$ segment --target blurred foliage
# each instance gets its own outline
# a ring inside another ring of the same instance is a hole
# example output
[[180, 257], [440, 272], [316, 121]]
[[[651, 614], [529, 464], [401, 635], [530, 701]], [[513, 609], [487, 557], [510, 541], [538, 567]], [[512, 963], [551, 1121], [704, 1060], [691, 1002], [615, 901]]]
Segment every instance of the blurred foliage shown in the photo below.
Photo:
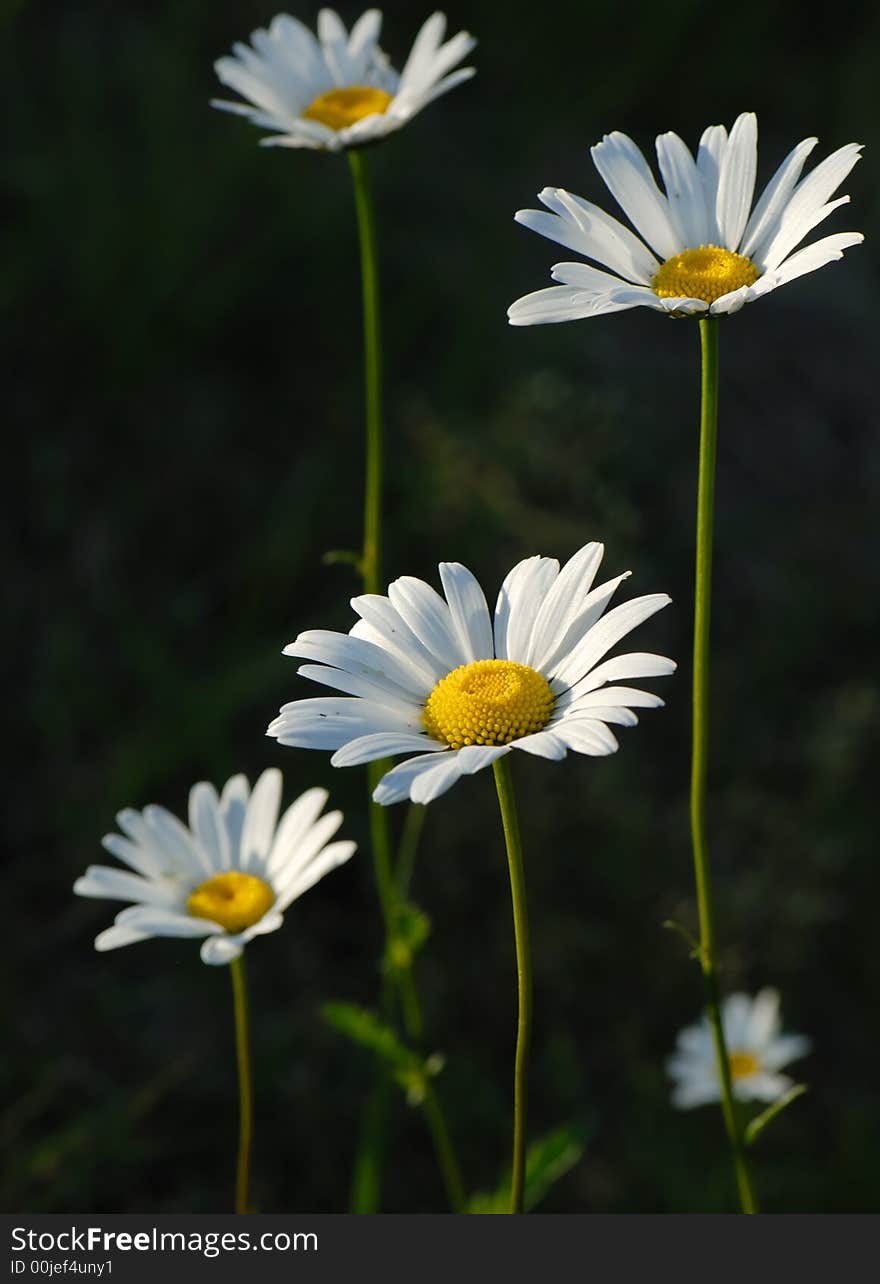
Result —
[[[877, 425], [874, 390], [878, 126], [876, 5], [844, 4], [830, 27], [791, 2], [630, 4], [596, 3], [545, 6], [475, 0], [450, 9], [450, 21], [479, 35], [478, 76], [374, 152], [386, 304], [389, 460], [387, 573], [433, 576], [439, 558], [463, 560], [491, 587], [518, 557], [537, 551], [565, 557], [591, 537], [606, 540], [608, 574], [633, 567], [632, 593], [670, 590], [676, 604], [639, 633], [639, 645], [682, 660], [664, 711], [646, 715], [613, 759], [518, 763], [536, 962], [536, 1019], [531, 1104], [534, 1137], [566, 1118], [589, 1126], [583, 1159], [547, 1195], [545, 1211], [709, 1211], [733, 1206], [719, 1112], [672, 1112], [663, 1060], [701, 1002], [697, 970], [664, 918], [694, 927], [687, 830], [688, 670], [698, 376], [695, 326], [642, 313], [526, 331], [506, 327], [506, 304], [544, 283], [560, 252], [511, 220], [546, 182], [605, 200], [586, 148], [608, 130], [627, 129], [647, 151], [655, 134], [672, 127], [693, 143], [706, 123], [759, 112], [761, 182], [798, 138], [819, 133], [821, 155], [855, 137], [869, 149], [846, 186], [854, 201], [827, 229], [863, 228], [867, 244], [723, 325], [710, 820], [726, 989], [779, 986], [788, 1028], [809, 1033], [817, 1050], [797, 1071], [812, 1091], [776, 1121], [755, 1153], [758, 1187], [771, 1211], [866, 1211], [880, 1201], [880, 1053], [875, 1024], [880, 955], [871, 948], [878, 900]], [[39, 4], [6, 5], [0, 58], [7, 130], [0, 298], [7, 369], [9, 551], [5, 572], [12, 787], [4, 805], [8, 852], [0, 1200], [17, 1211], [207, 1211], [229, 1207], [236, 1122], [231, 1000], [224, 970], [202, 967], [191, 941], [154, 942], [99, 957], [90, 944], [115, 907], [75, 899], [69, 890], [121, 807], [160, 802], [181, 813], [191, 782], [282, 765], [289, 799], [309, 784], [327, 783], [364, 851], [293, 908], [283, 931], [250, 947], [257, 1085], [256, 1205], [267, 1211], [343, 1209], [371, 1061], [319, 1018], [330, 995], [369, 1008], [380, 990], [380, 931], [366, 843], [363, 773], [331, 770], [326, 755], [282, 751], [262, 733], [281, 702], [310, 693], [280, 649], [302, 627], [349, 627], [352, 568], [322, 563], [324, 551], [358, 544], [361, 488], [360, 320], [356, 242], [347, 170], [336, 158], [259, 148], [255, 129], [211, 110], [213, 60], [273, 13], [253, 0], [71, 0], [50, 14]], [[484, 773], [430, 808], [412, 886], [433, 927], [418, 961], [430, 1046], [448, 1057], [439, 1086], [471, 1190], [491, 1190], [508, 1148], [515, 996], [508, 888], [491, 781]], [[395, 1109], [383, 1208], [425, 1212], [442, 1207], [442, 1190], [419, 1112]], [[386, 48], [399, 63], [423, 15], [402, 1], [386, 7]]]

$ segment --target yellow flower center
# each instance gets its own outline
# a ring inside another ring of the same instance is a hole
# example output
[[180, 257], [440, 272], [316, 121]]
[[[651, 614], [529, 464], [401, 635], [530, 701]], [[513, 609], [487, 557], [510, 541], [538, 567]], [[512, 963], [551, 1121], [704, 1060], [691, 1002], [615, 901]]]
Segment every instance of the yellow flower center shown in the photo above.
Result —
[[231, 871], [214, 876], [195, 889], [187, 900], [187, 910], [191, 916], [206, 919], [219, 924], [232, 934], [237, 934], [260, 920], [275, 902], [274, 892], [261, 878], [238, 871]]
[[500, 745], [541, 730], [553, 714], [555, 699], [545, 678], [531, 667], [506, 660], [480, 660], [458, 667], [437, 683], [425, 704], [424, 723], [429, 735], [457, 749], [469, 745]]
[[711, 244], [694, 249], [688, 249], [663, 263], [652, 282], [654, 292], [661, 298], [687, 297], [701, 299], [710, 305], [722, 296], [743, 286], [753, 284], [761, 274], [751, 259]]
[[365, 86], [355, 86], [346, 88], [338, 88], [318, 96], [302, 113], [303, 118], [317, 121], [336, 131], [344, 129], [372, 114], [384, 114], [392, 101], [392, 96], [380, 88]]
[[760, 1068], [759, 1061], [753, 1054], [746, 1052], [732, 1052], [728, 1055], [731, 1075], [734, 1080], [742, 1079], [757, 1073]]

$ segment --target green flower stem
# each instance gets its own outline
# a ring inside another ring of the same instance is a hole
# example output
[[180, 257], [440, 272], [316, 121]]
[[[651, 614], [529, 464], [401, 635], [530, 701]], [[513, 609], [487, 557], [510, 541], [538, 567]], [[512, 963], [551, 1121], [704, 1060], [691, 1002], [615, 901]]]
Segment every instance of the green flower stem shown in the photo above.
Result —
[[700, 932], [699, 958], [704, 980], [706, 1012], [712, 1031], [721, 1084], [723, 1115], [732, 1154], [742, 1213], [757, 1213], [758, 1207], [747, 1163], [742, 1132], [735, 1106], [730, 1067], [721, 1016], [717, 968], [717, 949], [706, 831], [711, 590], [718, 399], [718, 319], [706, 318], [699, 320], [702, 362], [700, 444], [697, 517], [693, 673], [693, 726], [690, 810], [694, 865]]
[[518, 1021], [514, 1076], [514, 1125], [510, 1213], [523, 1213], [527, 1112], [527, 1091], [528, 1063], [532, 1016], [532, 981], [529, 932], [522, 850], [512, 777], [507, 757], [501, 757], [493, 765], [508, 859], [513, 913], [517, 969]]
[[[354, 191], [361, 261], [365, 368], [366, 454], [363, 549], [360, 567], [365, 592], [373, 594], [382, 592], [382, 505], [383, 483], [382, 361], [380, 293], [375, 213], [367, 159], [361, 149], [347, 150]], [[395, 986], [383, 985], [381, 1010], [384, 1020], [390, 1018], [394, 987], [397, 991], [408, 1041], [419, 1044], [423, 1031], [423, 1018], [409, 951], [395, 950], [398, 910], [401, 899], [393, 862], [387, 810], [371, 800], [374, 788], [392, 764], [383, 760], [368, 765], [370, 826], [375, 878], [385, 933], [385, 960], [395, 979]], [[352, 1212], [374, 1212], [378, 1206], [388, 1113], [386, 1076], [382, 1071], [372, 1090], [361, 1131], [352, 1190]], [[462, 1203], [461, 1182], [437, 1094], [431, 1089], [426, 1095], [423, 1105], [453, 1208]], [[411, 870], [414, 847], [407, 857], [407, 870]]]
[[396, 866], [396, 882], [399, 896], [405, 900], [409, 894], [415, 859], [421, 837], [428, 806], [410, 803], [406, 816], [400, 841]]
[[249, 1181], [253, 1118], [253, 1095], [251, 1070], [248, 998], [243, 956], [239, 956], [230, 963], [230, 972], [232, 982], [239, 1086], [240, 1122], [236, 1185], [235, 1210], [237, 1214], [249, 1213]]
[[362, 573], [365, 593], [380, 593], [382, 588], [381, 547], [383, 459], [381, 322], [376, 228], [368, 165], [362, 150], [355, 148], [347, 151], [354, 186], [361, 259], [365, 361], [366, 463]]

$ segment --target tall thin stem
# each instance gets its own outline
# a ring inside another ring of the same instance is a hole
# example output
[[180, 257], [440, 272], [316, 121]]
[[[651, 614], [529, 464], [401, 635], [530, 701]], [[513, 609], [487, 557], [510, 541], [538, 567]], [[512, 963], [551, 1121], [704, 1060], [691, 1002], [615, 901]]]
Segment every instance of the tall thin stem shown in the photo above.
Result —
[[[374, 594], [382, 591], [382, 507], [383, 483], [382, 348], [378, 250], [375, 214], [368, 163], [362, 149], [347, 150], [353, 183], [360, 249], [363, 308], [366, 446], [363, 548], [360, 565], [365, 593]], [[386, 965], [392, 966], [396, 985], [383, 984], [381, 1009], [384, 1019], [390, 1019], [394, 987], [397, 991], [405, 1029], [409, 1042], [420, 1043], [424, 1024], [411, 959], [394, 951], [399, 905], [402, 897], [395, 871], [386, 809], [371, 800], [376, 785], [391, 765], [385, 760], [368, 764], [370, 826], [375, 878], [384, 928]], [[388, 1114], [388, 1076], [380, 1068], [367, 1106], [356, 1157], [351, 1210], [360, 1213], [377, 1211]], [[459, 1212], [464, 1200], [459, 1172], [437, 1093], [431, 1087], [422, 1103], [453, 1210]], [[414, 846], [406, 858], [411, 869]]]
[[383, 458], [381, 321], [376, 227], [368, 164], [361, 150], [356, 148], [347, 151], [354, 187], [361, 260], [365, 364], [366, 454], [362, 570], [365, 593], [381, 592]]
[[718, 320], [706, 317], [699, 322], [702, 360], [700, 442], [697, 519], [693, 672], [692, 760], [690, 806], [694, 868], [700, 932], [700, 962], [704, 980], [706, 1012], [711, 1028], [720, 1077], [722, 1110], [732, 1155], [742, 1213], [757, 1213], [758, 1207], [747, 1162], [743, 1137], [734, 1102], [730, 1065], [721, 1016], [717, 968], [717, 948], [706, 830], [706, 806], [708, 758], [711, 595], [718, 396]]
[[524, 1213], [525, 1157], [526, 1140], [528, 1064], [532, 1018], [532, 980], [529, 931], [522, 847], [512, 777], [507, 759], [503, 757], [494, 763], [494, 772], [508, 859], [513, 914], [517, 971], [518, 1019], [514, 1074], [514, 1124], [510, 1213]]
[[240, 1123], [236, 1181], [235, 1210], [237, 1214], [249, 1213], [249, 1182], [253, 1119], [253, 1095], [251, 1071], [248, 997], [243, 957], [239, 956], [230, 963], [230, 972], [232, 981], [239, 1088]]

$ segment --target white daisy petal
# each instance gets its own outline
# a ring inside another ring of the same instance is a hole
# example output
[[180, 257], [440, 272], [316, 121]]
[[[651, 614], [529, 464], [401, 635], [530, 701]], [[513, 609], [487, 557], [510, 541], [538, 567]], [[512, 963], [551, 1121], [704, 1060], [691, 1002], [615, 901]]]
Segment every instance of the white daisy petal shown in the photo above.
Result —
[[111, 928], [106, 929], [95, 938], [94, 947], [98, 952], [104, 952], [149, 939], [151, 934], [147, 932], [139, 931], [133, 928], [114, 924]]
[[422, 772], [413, 780], [410, 790], [411, 802], [425, 804], [433, 801], [447, 791], [461, 776], [460, 754], [454, 753], [447, 755], [438, 756], [430, 769]]
[[386, 597], [379, 593], [362, 593], [360, 597], [352, 597], [352, 607], [366, 624], [382, 637], [383, 646], [407, 657], [411, 664], [418, 665], [420, 673], [428, 674], [433, 685], [447, 667], [421, 643], [403, 617]]
[[352, 71], [352, 77], [355, 82], [362, 82], [367, 75], [381, 29], [382, 13], [376, 9], [371, 9], [364, 12], [353, 25], [348, 41], [348, 56]]
[[657, 137], [656, 142], [658, 162], [666, 193], [671, 217], [683, 246], [699, 246], [707, 243], [709, 239], [708, 223], [702, 179], [692, 155], [684, 142], [677, 134], [671, 132]]
[[311, 630], [299, 635], [296, 640], [284, 648], [284, 654], [316, 661], [376, 681], [387, 678], [419, 699], [429, 690], [435, 678], [430, 670], [426, 671], [419, 661], [410, 659], [403, 661], [399, 653], [353, 634], [342, 634], [324, 630]]
[[124, 927], [130, 927], [137, 931], [153, 937], [180, 938], [197, 938], [224, 931], [220, 925], [209, 920], [144, 905], [134, 905], [116, 915], [116, 925]]
[[626, 214], [637, 231], [664, 260], [686, 248], [678, 236], [671, 218], [668, 203], [658, 187], [643, 155], [630, 137], [616, 130], [590, 150], [597, 169], [610, 191]]
[[809, 1053], [812, 1047], [812, 1041], [804, 1035], [779, 1035], [770, 1040], [762, 1056], [762, 1064], [770, 1071], [774, 1072]]
[[[202, 949], [202, 960], [214, 964], [232, 961], [250, 940], [280, 928], [283, 909], [335, 865], [347, 860], [356, 848], [350, 840], [327, 845], [343, 821], [340, 811], [318, 816], [327, 800], [326, 790], [313, 789], [300, 796], [285, 813], [276, 828], [281, 789], [281, 772], [271, 767], [262, 773], [252, 792], [244, 775], [229, 778], [219, 798], [213, 786], [201, 781], [190, 792], [191, 833], [161, 808], [147, 808], [143, 814], [128, 809], [120, 813], [120, 823], [137, 839], [140, 874], [94, 865], [73, 885], [76, 895], [133, 901], [95, 941], [97, 951], [110, 950], [151, 937], [208, 938], [217, 943]], [[106, 849], [129, 855], [136, 842], [114, 835], [105, 840]], [[169, 868], [169, 855], [176, 856], [178, 868]], [[181, 870], [180, 851], [186, 856], [186, 868]]]
[[212, 966], [226, 965], [242, 955], [244, 947], [240, 937], [234, 936], [221, 935], [210, 937], [203, 942], [200, 951], [201, 960], [206, 964]]
[[[388, 598], [412, 633], [426, 649], [433, 661], [432, 675], [455, 667], [466, 658], [449, 606], [431, 586], [414, 577], [401, 577], [389, 585]], [[404, 639], [398, 638], [402, 645], [408, 645]]]
[[716, 217], [721, 246], [733, 251], [738, 249], [745, 229], [754, 192], [757, 164], [757, 121], [754, 113], [743, 113], [737, 119], [731, 131], [721, 163], [716, 204]]
[[675, 661], [661, 656], [645, 653], [630, 653], [614, 657], [593, 669], [577, 686], [577, 691], [582, 694], [595, 689], [607, 682], [625, 679], [666, 676], [670, 675], [676, 671], [677, 665]]
[[849, 144], [839, 149], [813, 169], [798, 185], [779, 218], [774, 233], [755, 249], [755, 256], [766, 271], [775, 268], [782, 260], [816, 224], [818, 213], [824, 208], [830, 197], [848, 175], [860, 158], [861, 144]]
[[525, 663], [539, 611], [559, 572], [559, 563], [555, 558], [531, 557], [517, 564], [504, 580], [496, 603], [494, 628], [496, 657]]
[[239, 850], [241, 844], [241, 838], [245, 822], [250, 792], [248, 780], [242, 773], [227, 780], [220, 795], [220, 811], [231, 851]]
[[593, 756], [603, 756], [616, 752], [619, 746], [616, 738], [604, 723], [598, 720], [579, 717], [562, 718], [562, 720], [553, 726], [553, 735], [570, 749], [582, 754]]
[[426, 83], [430, 69], [444, 36], [446, 25], [445, 15], [436, 11], [423, 24], [417, 35], [408, 58], [400, 74], [399, 94], [417, 89]]
[[180, 887], [172, 883], [161, 883], [109, 867], [90, 865], [85, 874], [75, 881], [73, 891], [80, 896], [128, 901], [156, 905], [168, 908], [180, 902]]
[[276, 830], [282, 790], [282, 774], [276, 767], [264, 771], [256, 782], [249, 801], [241, 838], [239, 856], [239, 868], [246, 869], [264, 863], [269, 854]]
[[756, 1100], [766, 1103], [770, 1103], [784, 1096], [793, 1085], [793, 1080], [786, 1076], [767, 1072], [763, 1072], [738, 1081], [734, 1081], [734, 1095], [742, 1100]]
[[616, 302], [608, 295], [604, 295], [569, 286], [555, 286], [533, 292], [518, 299], [508, 308], [507, 317], [512, 326], [528, 326], [538, 324], [552, 324], [581, 319], [628, 309], [638, 305], [627, 297], [626, 301]]
[[666, 594], [652, 594], [631, 600], [615, 608], [597, 622], [556, 671], [555, 676], [557, 680], [571, 686], [581, 678], [623, 637], [659, 610], [670, 604], [671, 600]]
[[454, 88], [472, 78], [476, 73], [476, 68], [468, 67], [457, 70], [422, 92], [397, 96], [382, 119], [384, 121], [394, 122], [394, 128], [398, 123], [405, 124], [428, 105]]
[[294, 849], [289, 850], [286, 859], [273, 874], [272, 885], [279, 899], [283, 899], [291, 887], [297, 884], [315, 860], [319, 858], [338, 830], [342, 822], [342, 814], [337, 811], [327, 813], [314, 822], [298, 840]]
[[365, 735], [348, 741], [331, 756], [331, 765], [338, 767], [358, 765], [402, 753], [420, 753], [441, 751], [449, 747], [444, 743], [433, 740], [426, 734], [391, 732], [381, 732]]
[[341, 841], [329, 845], [302, 870], [295, 879], [290, 882], [278, 899], [277, 904], [280, 910], [284, 910], [332, 870], [347, 862], [356, 851], [356, 843], [349, 841]]
[[814, 137], [802, 141], [789, 153], [765, 188], [750, 217], [743, 236], [740, 251], [744, 256], [761, 258], [759, 246], [774, 235], [780, 217], [789, 200], [802, 171], [805, 161], [819, 140]]
[[538, 196], [559, 218], [552, 220], [558, 225], [565, 223], [570, 239], [562, 242], [603, 264], [628, 281], [646, 285], [650, 284], [659, 267], [658, 261], [645, 244], [622, 223], [590, 202], [564, 189], [545, 188]]
[[514, 747], [512, 743], [503, 745], [489, 746], [481, 746], [475, 745], [463, 747], [456, 755], [459, 770], [462, 775], [471, 775], [496, 761], [501, 757], [506, 755]]
[[659, 708], [664, 706], [664, 702], [659, 696], [633, 688], [611, 686], [584, 693], [564, 703], [560, 701], [559, 707], [563, 708], [566, 713], [576, 713], [588, 709], [599, 709], [605, 706], [620, 705], [627, 707]]
[[780, 1025], [779, 1007], [780, 997], [778, 990], [766, 986], [752, 999], [742, 1037], [749, 1046], [759, 1046], [767, 1043], [779, 1033]]
[[189, 819], [190, 827], [200, 846], [207, 854], [211, 868], [218, 872], [229, 868], [231, 855], [227, 833], [220, 810], [219, 798], [213, 786], [207, 782], [199, 782], [191, 788], [189, 799]]
[[373, 793], [373, 800], [383, 805], [389, 805], [409, 798], [412, 785], [421, 775], [433, 769], [436, 764], [435, 754], [426, 754], [406, 761], [392, 768], [377, 785]]
[[380, 732], [404, 733], [421, 731], [420, 721], [415, 717], [406, 717], [396, 710], [368, 700], [341, 698], [318, 698], [295, 701], [283, 706], [278, 716], [269, 726], [266, 733], [289, 747], [336, 750], [354, 738]]
[[842, 258], [844, 250], [862, 242], [864, 238], [863, 234], [856, 232], [845, 232], [831, 235], [803, 248], [790, 256], [774, 271], [775, 283], [774, 287], [790, 282], [798, 277], [814, 271], [830, 262]]
[[399, 687], [390, 679], [383, 676], [371, 679], [342, 670], [315, 664], [303, 664], [297, 670], [298, 675], [351, 695], [361, 696], [373, 701], [382, 702], [404, 714], [410, 713], [420, 706], [412, 694]]
[[552, 760], [560, 760], [567, 755], [567, 747], [565, 741], [555, 734], [553, 730], [544, 730], [518, 739], [511, 742], [511, 747], [520, 749], [530, 754]]
[[493, 630], [484, 593], [476, 579], [468, 569], [459, 563], [439, 563], [439, 573], [460, 647], [467, 661], [494, 658]]
[[558, 676], [560, 667], [565, 665], [573, 650], [580, 645], [585, 636], [602, 615], [619, 585], [631, 576], [629, 571], [624, 573], [590, 591], [580, 604], [577, 613], [564, 631], [558, 634], [555, 644], [544, 651], [541, 667], [548, 675], [553, 675], [551, 684], [558, 695], [569, 685]]
[[589, 592], [604, 556], [604, 544], [590, 543], [581, 548], [561, 569], [539, 608], [531, 634], [526, 662], [543, 672], [547, 667], [547, 662], [578, 615]]
[[717, 218], [718, 190], [722, 166], [728, 145], [727, 129], [721, 125], [707, 127], [701, 138], [697, 156], [697, 167], [703, 189], [707, 226], [707, 236], [710, 244], [722, 244], [722, 237]]
[[329, 795], [325, 789], [315, 787], [305, 791], [284, 813], [280, 820], [266, 864], [267, 875], [271, 878], [287, 865], [301, 839], [311, 828], [327, 803]]
[[791, 251], [817, 226], [839, 207], [849, 203], [849, 196], [844, 196], [834, 201], [813, 208], [796, 219], [790, 218], [782, 222], [779, 231], [768, 247], [764, 263], [767, 275], [773, 275], [779, 281], [780, 266], [784, 266]]

